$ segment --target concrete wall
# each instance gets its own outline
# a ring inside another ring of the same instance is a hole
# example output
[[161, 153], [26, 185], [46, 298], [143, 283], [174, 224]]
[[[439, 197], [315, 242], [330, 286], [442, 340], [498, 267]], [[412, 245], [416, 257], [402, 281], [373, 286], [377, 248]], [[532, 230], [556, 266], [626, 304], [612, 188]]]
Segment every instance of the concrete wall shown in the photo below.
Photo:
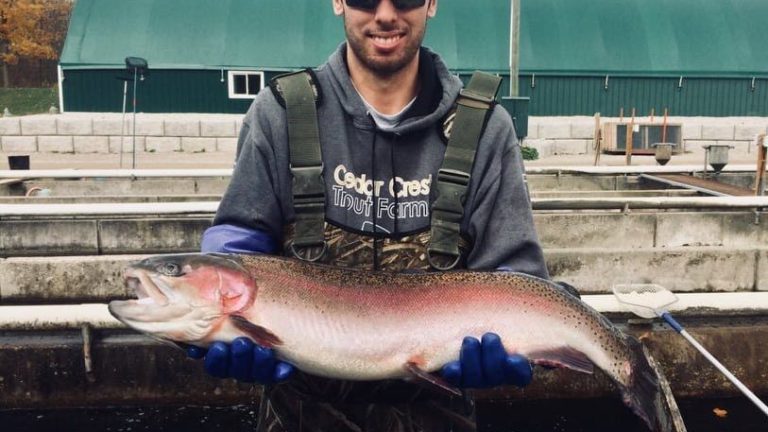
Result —
[[[768, 291], [768, 238], [765, 228], [768, 221], [749, 212], [729, 212], [593, 213], [537, 213], [534, 218], [552, 278], [571, 283], [585, 293], [609, 293], [614, 283], [655, 282], [677, 291]], [[0, 260], [0, 301], [65, 301], [102, 300], [106, 293], [114, 295], [124, 294], [120, 281], [120, 270], [134, 257], [127, 254], [148, 254], [198, 251], [201, 233], [210, 225], [210, 217], [147, 217], [64, 218], [54, 219], [0, 221], [0, 256], [7, 258]]]
[[[133, 152], [133, 114], [126, 115], [124, 124], [121, 114], [101, 114], [73, 113], [65, 114], [0, 118], [0, 151], [11, 154], [48, 153], [75, 153], [80, 154], [103, 153], [119, 153], [122, 145], [123, 152]], [[237, 134], [242, 124], [242, 115], [162, 114], [136, 114], [136, 145], [139, 152], [235, 152]]]
[[[121, 145], [122, 114], [67, 113], [66, 114], [0, 118], [0, 152], [12, 154], [26, 154], [38, 152], [79, 153], [118, 153]], [[243, 115], [183, 114], [138, 114], [136, 124], [137, 150], [143, 152], [234, 152]], [[701, 152], [701, 146], [711, 144], [727, 144], [736, 146], [735, 152], [747, 152], [756, 135], [768, 131], [768, 118], [759, 117], [705, 118], [669, 117], [669, 123], [681, 123], [686, 152]], [[529, 135], [524, 144], [537, 148], [542, 157], [561, 154], [593, 154], [594, 122], [593, 117], [531, 117], [529, 121]], [[132, 114], [127, 114], [125, 120], [123, 152], [132, 152], [132, 138], [133, 125]], [[620, 120], [617, 118], [603, 118], [604, 122]], [[660, 124], [661, 118], [656, 116], [655, 121]], [[649, 121], [647, 117], [637, 121]]]
[[[757, 135], [768, 132], [768, 117], [718, 117], [714, 118], [702, 117], [669, 117], [667, 121], [671, 124], [681, 124], [683, 144], [685, 152], [703, 153], [702, 146], [715, 144], [732, 145], [735, 153], [744, 153], [755, 152], [750, 147]], [[534, 147], [538, 150], [541, 157], [566, 154], [594, 154], [595, 121], [593, 117], [577, 116], [575, 117], [531, 117], [529, 121], [528, 136], [525, 141], [525, 145]], [[602, 118], [601, 123], [618, 122], [620, 118]], [[649, 117], [637, 117], [636, 122], [651, 122]], [[663, 117], [654, 117], [654, 123], [661, 124]]]

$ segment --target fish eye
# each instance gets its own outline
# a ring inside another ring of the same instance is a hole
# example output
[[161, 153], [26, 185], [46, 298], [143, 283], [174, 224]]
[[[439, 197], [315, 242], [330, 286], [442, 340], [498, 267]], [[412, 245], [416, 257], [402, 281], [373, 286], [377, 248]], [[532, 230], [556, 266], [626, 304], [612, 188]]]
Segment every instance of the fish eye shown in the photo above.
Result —
[[171, 262], [167, 262], [169, 263], [164, 263], [158, 266], [157, 270], [160, 273], [167, 276], [179, 276], [183, 275], [181, 268], [178, 264]]

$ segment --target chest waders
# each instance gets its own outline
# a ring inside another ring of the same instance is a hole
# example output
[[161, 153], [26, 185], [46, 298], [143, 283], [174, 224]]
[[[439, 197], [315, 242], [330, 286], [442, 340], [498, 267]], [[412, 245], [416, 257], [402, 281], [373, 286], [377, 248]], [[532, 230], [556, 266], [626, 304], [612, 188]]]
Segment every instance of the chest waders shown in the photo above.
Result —
[[[299, 372], [286, 383], [266, 387], [259, 412], [259, 431], [282, 432], [294, 431], [315, 432], [410, 432], [477, 431], [472, 412], [463, 401], [432, 393], [401, 380], [358, 382], [324, 379]], [[316, 108], [322, 96], [311, 70], [276, 77], [270, 84], [275, 96], [286, 109], [295, 222], [286, 235], [285, 251], [295, 257], [309, 261], [356, 266], [369, 257], [362, 253], [359, 261], [347, 261], [338, 255], [337, 243], [345, 243], [343, 229], [325, 226], [325, 190]], [[431, 231], [422, 233], [416, 241], [426, 245], [427, 260], [432, 269], [447, 270], [461, 265], [463, 246], [467, 243], [460, 237], [460, 224], [476, 148], [486, 122], [501, 80], [494, 76], [476, 73], [465, 90], [458, 96], [455, 117], [443, 131], [451, 130], [444, 161], [438, 175], [438, 197], [432, 206]], [[407, 256], [396, 268], [417, 268], [422, 262]]]
[[[426, 254], [431, 269], [443, 271], [461, 267], [463, 255], [460, 228], [464, 213], [464, 206], [477, 146], [495, 102], [495, 98], [501, 83], [500, 77], [476, 71], [457, 99], [455, 114], [451, 124], [444, 129], [450, 132], [444, 160], [437, 176], [438, 196], [431, 208], [431, 225]], [[322, 260], [328, 251], [328, 243], [325, 237], [325, 191], [316, 106], [320, 101], [320, 92], [311, 70], [306, 70], [276, 77], [271, 83], [272, 91], [286, 109], [295, 222], [293, 234], [288, 246], [289, 251], [294, 257], [313, 262]]]

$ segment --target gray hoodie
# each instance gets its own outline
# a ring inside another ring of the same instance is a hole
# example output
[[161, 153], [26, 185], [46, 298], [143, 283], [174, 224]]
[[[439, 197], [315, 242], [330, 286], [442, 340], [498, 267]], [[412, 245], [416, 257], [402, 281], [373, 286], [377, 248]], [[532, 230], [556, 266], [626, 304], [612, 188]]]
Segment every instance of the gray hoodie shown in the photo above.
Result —
[[[421, 49], [419, 70], [422, 86], [420, 94], [399, 125], [389, 132], [378, 130], [350, 79], [345, 61], [346, 44], [342, 44], [315, 72], [321, 92], [318, 118], [326, 191], [326, 223], [342, 230], [391, 242], [430, 231], [430, 207], [437, 194], [436, 180], [446, 147], [442, 123], [453, 107], [462, 85], [461, 81], [451, 74], [439, 56], [425, 48]], [[490, 116], [478, 147], [461, 227], [462, 236], [467, 243], [466, 266], [471, 269], [492, 269], [500, 267], [549, 278], [534, 228], [529, 201], [523, 178], [523, 162], [511, 119], [503, 108], [496, 106]], [[239, 139], [234, 173], [213, 224], [233, 224], [264, 232], [280, 243], [286, 226], [294, 220], [285, 111], [271, 91], [261, 91], [246, 114]]]

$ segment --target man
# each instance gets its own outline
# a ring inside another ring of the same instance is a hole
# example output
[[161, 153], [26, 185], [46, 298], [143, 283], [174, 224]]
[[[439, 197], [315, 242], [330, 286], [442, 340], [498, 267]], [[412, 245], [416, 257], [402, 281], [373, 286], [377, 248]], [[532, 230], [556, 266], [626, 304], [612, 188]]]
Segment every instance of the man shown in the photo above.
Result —
[[[296, 248], [296, 212], [292, 189], [292, 165], [286, 111], [279, 86], [260, 93], [246, 115], [238, 143], [236, 168], [212, 226], [203, 236], [203, 252], [276, 253], [316, 258], [326, 264], [388, 271], [429, 270], [430, 210], [437, 196], [437, 174], [447, 150], [444, 123], [454, 108], [462, 83], [450, 73], [438, 55], [421, 46], [429, 19], [436, 15], [438, 0], [332, 0], [333, 12], [344, 19], [346, 41], [312, 76], [319, 95], [317, 111], [325, 193], [323, 247], [302, 255]], [[412, 385], [397, 383], [331, 383], [294, 373], [293, 366], [276, 360], [273, 353], [242, 337], [230, 345], [214, 344], [208, 352], [193, 349], [190, 355], [205, 358], [205, 369], [215, 376], [269, 384], [285, 382], [268, 390], [262, 408], [262, 426], [283, 430], [394, 430], [406, 424], [415, 430], [444, 430], [448, 427], [472, 427], [471, 422], [444, 403], [396, 405], [416, 393]], [[475, 157], [461, 224], [461, 265], [476, 270], [506, 269], [549, 278], [536, 236], [524, 182], [522, 159], [510, 117], [502, 108], [496, 106], [488, 117]], [[460, 347], [461, 359], [445, 366], [441, 374], [449, 382], [462, 388], [490, 387], [502, 384], [526, 385], [532, 377], [531, 366], [525, 357], [507, 354], [496, 335], [486, 333], [481, 341], [468, 336]], [[350, 404], [365, 399], [368, 404], [350, 408]], [[376, 402], [390, 398], [390, 408]]]

